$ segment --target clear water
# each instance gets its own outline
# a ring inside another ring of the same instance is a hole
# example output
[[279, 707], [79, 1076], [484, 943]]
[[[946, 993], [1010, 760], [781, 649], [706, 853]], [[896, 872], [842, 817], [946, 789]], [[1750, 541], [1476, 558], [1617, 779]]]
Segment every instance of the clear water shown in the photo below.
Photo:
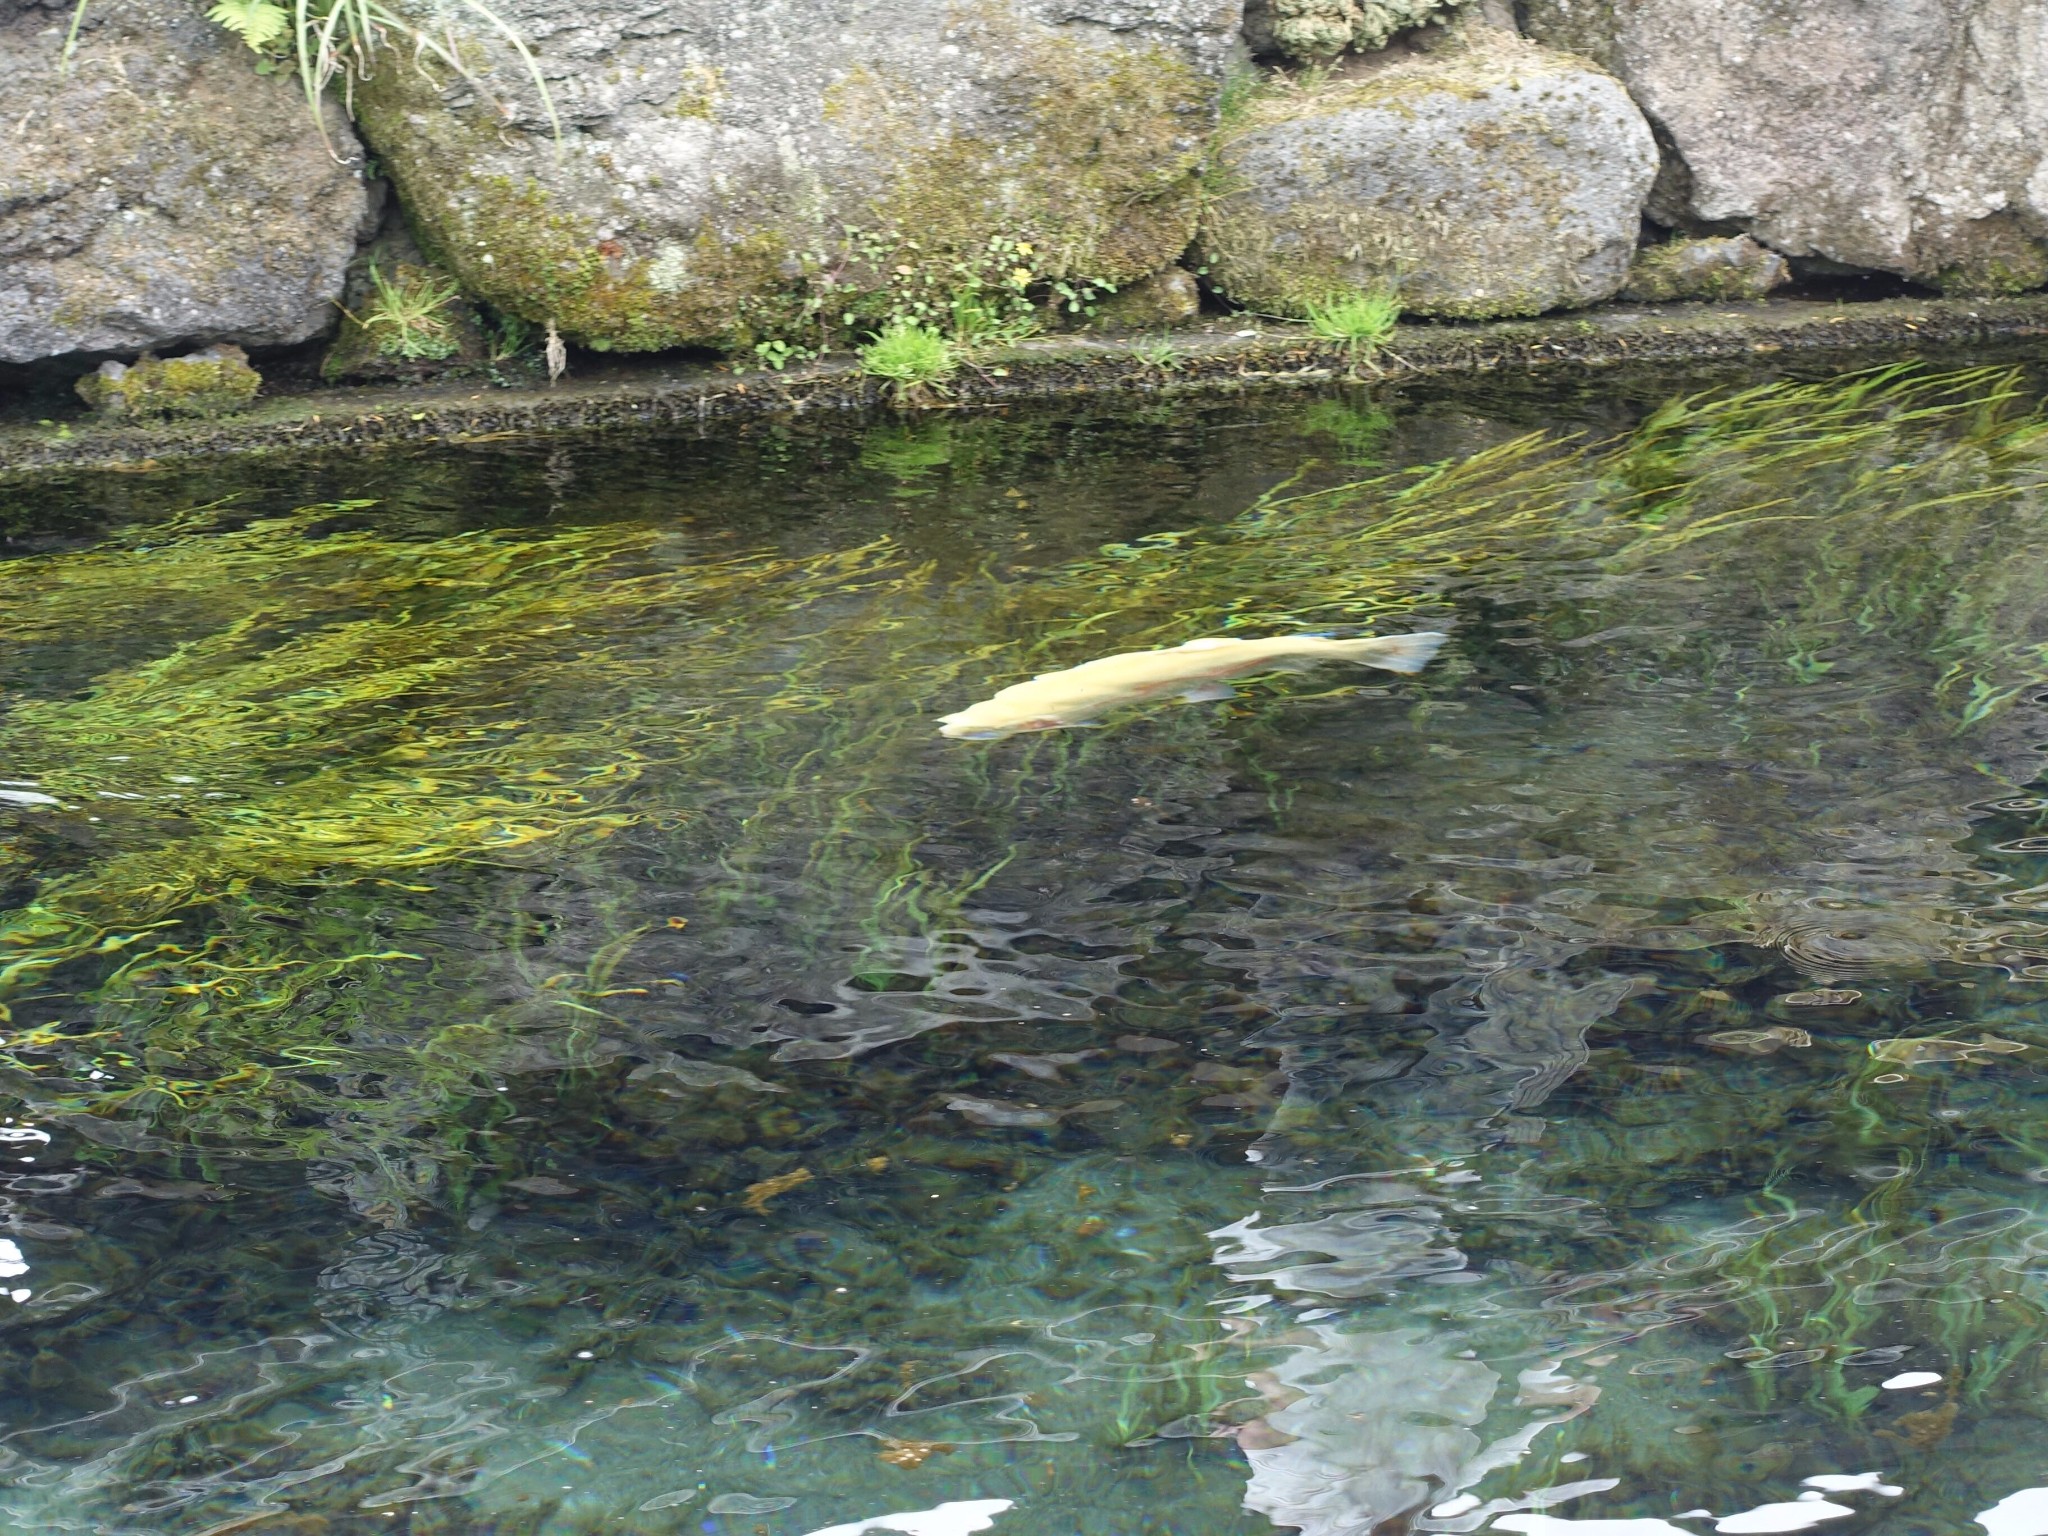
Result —
[[[18, 494], [19, 555], [1, 570], [0, 996], [5, 999], [0, 1510], [25, 1533], [804, 1533], [971, 1500], [1005, 1503], [884, 1528], [1029, 1536], [1523, 1530], [1800, 1505], [1746, 1528], [1945, 1533], [2048, 1477], [2048, 968], [2043, 686], [2048, 683], [2048, 446], [2024, 380], [1983, 372], [1935, 384], [1851, 379], [1676, 406], [1660, 380], [1021, 415], [462, 448], [47, 484]], [[1445, 659], [1418, 679], [1331, 669], [1000, 744], [939, 740], [930, 720], [1024, 675], [1140, 644], [1330, 626], [1451, 629]], [[1896, 1488], [1798, 1502], [1809, 1476], [1868, 1472]]]

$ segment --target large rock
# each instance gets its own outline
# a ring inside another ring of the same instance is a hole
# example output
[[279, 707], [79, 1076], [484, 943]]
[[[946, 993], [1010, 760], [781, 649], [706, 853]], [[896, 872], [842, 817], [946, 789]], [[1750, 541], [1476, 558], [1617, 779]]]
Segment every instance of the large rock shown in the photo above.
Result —
[[1270, 91], [1250, 106], [1219, 155], [1226, 193], [1205, 214], [1201, 244], [1212, 282], [1228, 296], [1252, 308], [1293, 314], [1341, 289], [1392, 288], [1408, 312], [1456, 318], [1525, 315], [1595, 303], [1621, 288], [1639, 230], [1639, 211], [1658, 164], [1652, 134], [1619, 82], [1582, 61], [1473, 25], [1462, 40], [1433, 53], [1367, 60], [1318, 84]]
[[330, 130], [340, 161], [326, 148], [292, 76], [258, 76], [249, 49], [205, 18], [193, 0], [92, 0], [69, 73], [58, 68], [71, 4], [0, 0], [0, 362], [25, 362], [72, 352], [130, 352], [214, 339], [259, 345], [301, 342], [328, 327], [369, 206], [356, 143], [336, 112]]
[[361, 123], [428, 250], [492, 305], [590, 346], [647, 349], [693, 344], [733, 346], [822, 317], [828, 328], [946, 303], [961, 287], [1140, 277], [1174, 261], [1194, 232], [1200, 158], [1241, 14], [1240, 0], [887, 0], [853, 7], [815, 0], [508, 0], [494, 9], [530, 41], [565, 127], [559, 147], [522, 61], [486, 28], [464, 40], [477, 77], [430, 80], [403, 62], [384, 68], [358, 97]]
[[1669, 159], [1650, 212], [1665, 223], [1744, 230], [1782, 253], [1899, 274], [1956, 291], [2019, 291], [2048, 281], [2048, 7], [2037, 0], [1526, 0], [1524, 21], [1533, 36], [1590, 55], [1621, 76], [1660, 131]]

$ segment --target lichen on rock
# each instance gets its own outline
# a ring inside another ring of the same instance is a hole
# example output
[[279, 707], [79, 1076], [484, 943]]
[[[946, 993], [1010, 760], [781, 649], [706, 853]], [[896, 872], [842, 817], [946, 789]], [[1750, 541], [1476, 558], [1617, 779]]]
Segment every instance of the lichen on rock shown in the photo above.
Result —
[[771, 0], [747, 9], [683, 0], [654, 20], [616, 0], [511, 0], [505, 17], [533, 41], [567, 130], [556, 144], [517, 59], [488, 37], [467, 39], [476, 80], [430, 79], [411, 67], [385, 68], [357, 93], [362, 126], [398, 190], [423, 246], [478, 299], [591, 347], [642, 350], [694, 345], [736, 348], [807, 325], [867, 323], [891, 289], [943, 289], [955, 268], [982, 280], [992, 242], [1028, 249], [1032, 283], [1122, 283], [1173, 262], [1194, 233], [1199, 165], [1239, 14], [1234, 0], [1139, 0], [1106, 8], [889, 0], [821, 31], [815, 10], [797, 0]]
[[261, 378], [239, 346], [218, 344], [180, 357], [164, 359], [145, 354], [132, 366], [110, 360], [78, 381], [77, 393], [103, 415], [148, 418], [220, 416], [249, 405], [261, 388]]
[[1632, 263], [1621, 297], [1638, 302], [1759, 299], [1791, 279], [1786, 259], [1746, 236], [1689, 240], [1679, 239], [1643, 248]]
[[1213, 178], [1219, 191], [1204, 213], [1199, 245], [1214, 287], [1247, 307], [1291, 315], [1350, 291], [1390, 289], [1408, 313], [1461, 318], [1525, 315], [1595, 303], [1616, 293], [1626, 277], [1657, 155], [1649, 129], [1618, 81], [1581, 60], [1532, 45], [1496, 29], [1472, 27], [1454, 44], [1420, 56], [1359, 61], [1325, 79], [1263, 92], [1244, 108], [1219, 149]]
[[1370, 51], [1384, 47], [1397, 33], [1437, 21], [1469, 0], [1247, 0], [1244, 29], [1247, 42], [1255, 53], [1277, 55], [1299, 62], [1327, 61], [1347, 50]]

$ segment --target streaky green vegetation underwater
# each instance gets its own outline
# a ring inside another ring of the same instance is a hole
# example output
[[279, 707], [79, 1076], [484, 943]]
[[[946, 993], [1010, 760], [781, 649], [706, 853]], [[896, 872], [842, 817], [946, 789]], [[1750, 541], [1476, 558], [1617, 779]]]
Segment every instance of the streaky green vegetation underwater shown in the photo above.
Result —
[[[73, 482], [70, 531], [0, 567], [0, 1077], [6, 1235], [0, 1246], [0, 1508], [19, 1531], [794, 1535], [958, 1500], [1003, 1500], [998, 1535], [1509, 1530], [1796, 1502], [1808, 1476], [1879, 1471], [1902, 1492], [1831, 1491], [1830, 1529], [1941, 1533], [2048, 1477], [2048, 1125], [2035, 1090], [2048, 1063], [2048, 721], [2048, 418], [2022, 375], [1984, 367], [1729, 386], [1662, 399], [1644, 378], [1536, 406], [1510, 393], [1183, 404], [1103, 418], [938, 416], [725, 441], [510, 443], [169, 477]], [[1445, 657], [1414, 680], [1333, 668], [1075, 731], [983, 744], [939, 740], [932, 720], [1034, 672], [1203, 635], [1449, 628]]]

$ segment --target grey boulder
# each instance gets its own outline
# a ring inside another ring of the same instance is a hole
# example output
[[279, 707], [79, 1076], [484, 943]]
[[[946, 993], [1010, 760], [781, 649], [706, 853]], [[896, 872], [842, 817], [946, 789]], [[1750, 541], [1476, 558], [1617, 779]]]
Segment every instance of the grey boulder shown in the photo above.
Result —
[[208, 21], [191, 0], [92, 0], [69, 72], [59, 70], [71, 6], [0, 0], [0, 334], [0, 361], [20, 363], [73, 352], [131, 352], [215, 340], [264, 345], [302, 342], [327, 328], [369, 206], [356, 142], [335, 111], [330, 130], [340, 161], [327, 149], [290, 75], [259, 76], [248, 48]]
[[2034, 0], [1530, 0], [1521, 9], [1532, 36], [1591, 56], [1621, 76], [1660, 132], [1668, 157], [1650, 212], [1666, 224], [1744, 230], [1783, 254], [1890, 272], [1959, 292], [2015, 292], [2048, 282], [2048, 6]]
[[1409, 313], [1470, 318], [1523, 315], [1590, 304], [1614, 295], [1625, 280], [1657, 159], [1650, 130], [1618, 81], [1581, 60], [1532, 45], [1501, 30], [1474, 24], [1436, 52], [1363, 60], [1317, 84], [1270, 89], [1248, 108], [1219, 151], [1223, 193], [1205, 213], [1200, 247], [1213, 285], [1250, 308], [1293, 314], [1345, 289], [1390, 289]]
[[530, 43], [563, 125], [559, 144], [525, 63], [489, 27], [458, 20], [470, 78], [393, 63], [359, 91], [360, 122], [428, 252], [495, 307], [592, 347], [640, 350], [687, 345], [738, 346], [814, 324], [835, 341], [885, 315], [940, 315], [961, 291], [1042, 292], [1053, 282], [1128, 282], [1172, 264], [1194, 233], [1201, 157], [1241, 18], [1240, 0], [885, 0], [853, 8], [816, 0], [668, 0], [507, 0], [495, 10]]

